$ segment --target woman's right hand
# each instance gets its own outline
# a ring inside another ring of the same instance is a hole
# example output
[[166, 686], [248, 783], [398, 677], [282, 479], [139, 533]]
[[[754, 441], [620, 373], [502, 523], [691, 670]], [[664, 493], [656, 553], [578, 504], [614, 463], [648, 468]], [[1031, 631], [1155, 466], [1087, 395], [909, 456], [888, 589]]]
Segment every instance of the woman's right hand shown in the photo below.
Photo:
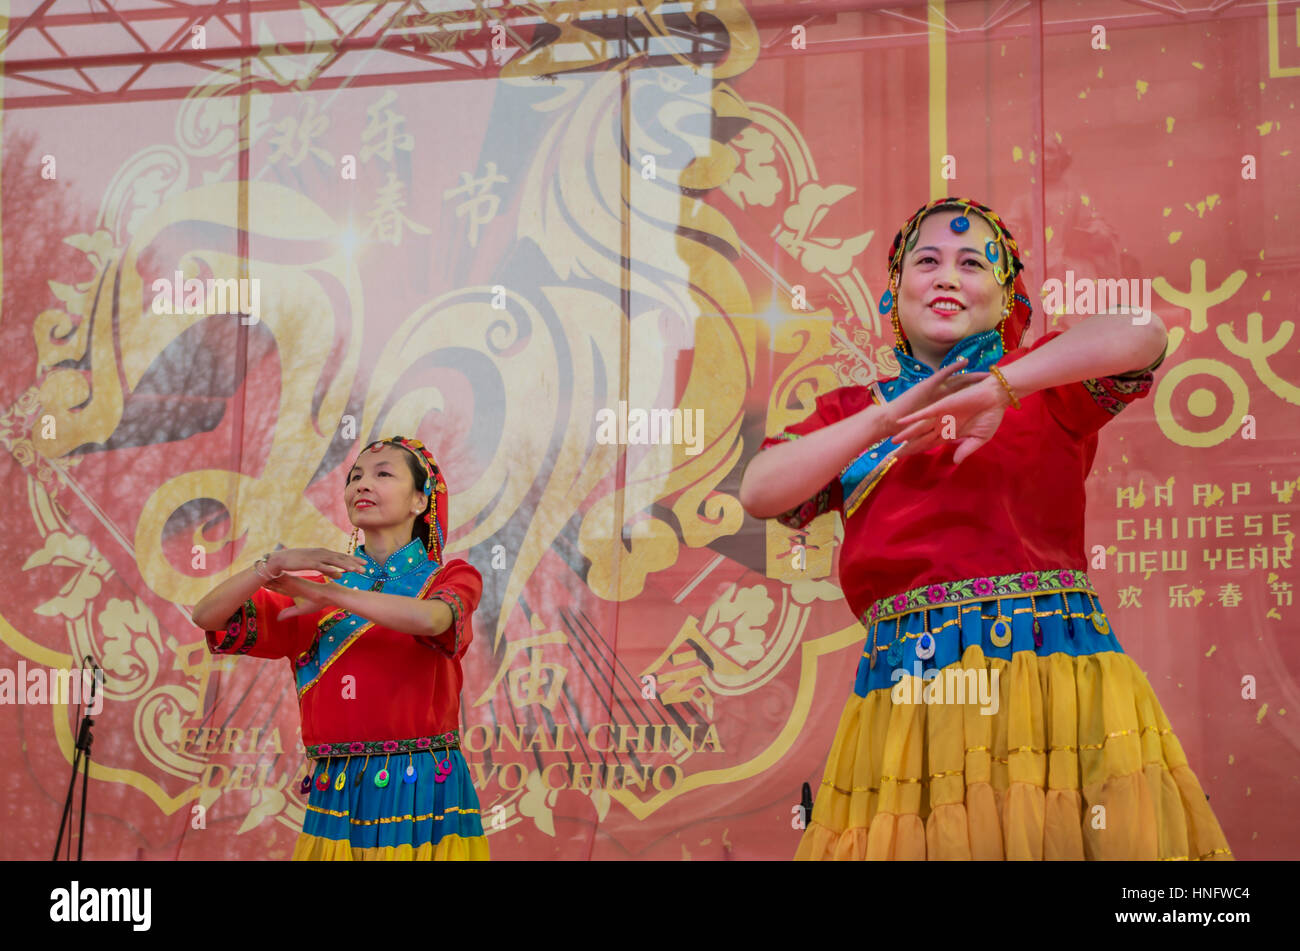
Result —
[[315, 571], [330, 578], [337, 578], [347, 571], [364, 571], [368, 564], [358, 557], [322, 548], [286, 549], [276, 551], [268, 556], [267, 569], [272, 576], [285, 572]]
[[990, 376], [987, 372], [970, 373], [954, 376], [967, 365], [967, 361], [963, 358], [942, 368], [894, 399], [877, 408], [884, 422], [885, 436], [894, 436], [905, 428], [899, 420], [923, 409], [933, 403], [965, 388], [980, 382]]

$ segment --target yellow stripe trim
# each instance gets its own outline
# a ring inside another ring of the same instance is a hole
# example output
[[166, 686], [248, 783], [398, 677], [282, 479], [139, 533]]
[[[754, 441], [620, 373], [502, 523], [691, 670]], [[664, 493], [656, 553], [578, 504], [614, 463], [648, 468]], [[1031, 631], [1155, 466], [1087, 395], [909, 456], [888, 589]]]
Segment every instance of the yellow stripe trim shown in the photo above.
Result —
[[[441, 813], [433, 813], [417, 816], [409, 815], [368, 820], [350, 819], [351, 825], [371, 825], [410, 821], [426, 821], [430, 819], [441, 821], [448, 813], [471, 814], [479, 814], [481, 810], [456, 807], [449, 807]], [[351, 813], [325, 809], [308, 804], [305, 808], [309, 811], [338, 818], [349, 818]]]

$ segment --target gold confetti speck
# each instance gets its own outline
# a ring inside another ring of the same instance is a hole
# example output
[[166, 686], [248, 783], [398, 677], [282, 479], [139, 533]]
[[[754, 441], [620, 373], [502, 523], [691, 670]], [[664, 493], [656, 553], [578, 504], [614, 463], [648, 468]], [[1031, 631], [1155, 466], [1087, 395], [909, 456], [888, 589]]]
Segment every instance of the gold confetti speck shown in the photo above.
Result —
[[1172, 133], [1174, 126], [1175, 122], [1175, 118], [1172, 116], [1168, 116], [1166, 119], [1166, 133]]
[[1234, 764], [1235, 758], [1233, 754], [1229, 754], [1228, 758], [1228, 762], [1230, 766], [1231, 765]]
[[1142, 80], [1137, 80], [1136, 82], [1137, 98], [1140, 100], [1143, 95], [1149, 89], [1149, 83]]
[[1013, 157], [1013, 161], [1020, 162], [1023, 158], [1023, 150], [1019, 145], [1013, 147], [1012, 153]]
[[1192, 62], [1193, 67], [1199, 70], [1204, 70], [1204, 64], [1196, 61]]
[[1081, 201], [1083, 205], [1088, 206], [1090, 205], [1090, 200], [1089, 196], [1085, 195], [1081, 195]]
[[1270, 120], [1262, 123], [1256, 126], [1259, 133], [1262, 136], [1269, 134], [1273, 128], [1273, 122]]
[[1166, 206], [1163, 210], [1163, 216], [1167, 217], [1172, 213], [1172, 208]]
[[1217, 645], [1212, 645], [1208, 651], [1206, 652], [1205, 657], [1208, 658], [1212, 656], [1217, 650]]
[[1262, 301], [1269, 301], [1271, 297], [1271, 290], [1265, 292], [1262, 296]]
[[1169, 238], [1169, 243], [1172, 244], [1176, 243], [1180, 240], [1182, 233], [1181, 231], [1175, 231], [1170, 233]]
[[1265, 703], [1261, 704], [1260, 708], [1257, 713], [1256, 718], [1257, 723], [1262, 723], [1268, 709], [1268, 705], [1266, 701]]
[[1051, 226], [1048, 226], [1045, 230], [1046, 241], [1049, 242], [1052, 240], [1053, 234], [1053, 230]]
[[1246, 796], [1250, 796], [1251, 794], [1251, 787], [1247, 787], [1246, 790]]

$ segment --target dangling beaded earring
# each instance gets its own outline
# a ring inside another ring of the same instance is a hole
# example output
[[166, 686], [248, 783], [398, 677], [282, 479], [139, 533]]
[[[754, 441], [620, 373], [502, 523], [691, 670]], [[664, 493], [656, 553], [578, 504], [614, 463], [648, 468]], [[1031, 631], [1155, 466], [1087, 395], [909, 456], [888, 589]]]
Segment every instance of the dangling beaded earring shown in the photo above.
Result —
[[1014, 288], [1012, 284], [1008, 283], [1004, 297], [1004, 306], [1002, 310], [1002, 315], [998, 327], [998, 335], [1003, 344], [1004, 351], [1007, 348], [1007, 342], [1005, 336], [1005, 329], [1007, 320], [1011, 312], [1014, 298]]
[[440, 553], [437, 524], [436, 495], [431, 495], [429, 510], [426, 514], [425, 519], [428, 524], [428, 559], [440, 563]]
[[360, 529], [355, 527], [351, 535], [347, 553], [350, 557], [353, 554], [357, 546]]
[[891, 275], [889, 288], [882, 301], [882, 311], [890, 314], [895, 337], [896, 347], [910, 354], [910, 347], [902, 332], [899, 316], [897, 278]]
[[423, 519], [426, 523], [426, 536], [427, 540], [426, 551], [428, 560], [437, 561], [436, 547], [437, 547], [435, 531], [436, 501], [432, 479], [432, 469], [430, 465], [430, 475], [426, 480], [424, 491], [429, 500]]

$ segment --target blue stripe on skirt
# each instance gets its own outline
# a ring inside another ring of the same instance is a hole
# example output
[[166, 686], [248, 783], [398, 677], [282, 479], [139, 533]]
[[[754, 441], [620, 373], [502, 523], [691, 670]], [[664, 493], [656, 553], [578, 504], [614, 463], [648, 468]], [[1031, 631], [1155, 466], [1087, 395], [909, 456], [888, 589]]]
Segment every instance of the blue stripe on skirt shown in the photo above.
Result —
[[[855, 679], [854, 691], [860, 698], [877, 689], [891, 689], [896, 681], [892, 675], [896, 668], [911, 676], [917, 670], [943, 669], [960, 662], [965, 650], [972, 645], [980, 646], [986, 658], [1010, 661], [1013, 654], [1029, 650], [1040, 656], [1062, 653], [1074, 656], [1123, 651], [1113, 631], [1103, 635], [1089, 619], [1095, 609], [1102, 618], [1106, 618], [1099, 601], [1080, 591], [1059, 591], [1046, 594], [1040, 593], [991, 597], [975, 602], [914, 611], [897, 618], [876, 621], [869, 631]], [[990, 638], [998, 611], [1011, 620], [1011, 642], [1004, 646], [995, 645]], [[934, 655], [924, 660], [917, 655], [917, 637], [907, 638], [908, 634], [918, 635], [927, 630], [934, 632]], [[1036, 646], [1033, 627], [1035, 603], [1040, 616], [1041, 646]], [[870, 663], [873, 630], [879, 649], [874, 669]], [[886, 647], [898, 641], [903, 638], [891, 657]]]
[[[406, 754], [339, 757], [316, 761], [303, 834], [336, 841], [350, 841], [352, 848], [363, 848], [435, 845], [446, 836], [476, 837], [484, 835], [477, 796], [467, 763], [459, 750]], [[435, 765], [450, 758], [453, 767], [442, 783], [435, 780]], [[386, 763], [390, 779], [385, 787], [376, 786], [374, 780]], [[327, 769], [329, 786], [323, 792], [316, 787], [316, 781]], [[341, 770], [346, 770], [346, 784], [342, 790], [335, 789], [335, 782]], [[408, 764], [415, 769], [415, 782], [403, 781]]]

